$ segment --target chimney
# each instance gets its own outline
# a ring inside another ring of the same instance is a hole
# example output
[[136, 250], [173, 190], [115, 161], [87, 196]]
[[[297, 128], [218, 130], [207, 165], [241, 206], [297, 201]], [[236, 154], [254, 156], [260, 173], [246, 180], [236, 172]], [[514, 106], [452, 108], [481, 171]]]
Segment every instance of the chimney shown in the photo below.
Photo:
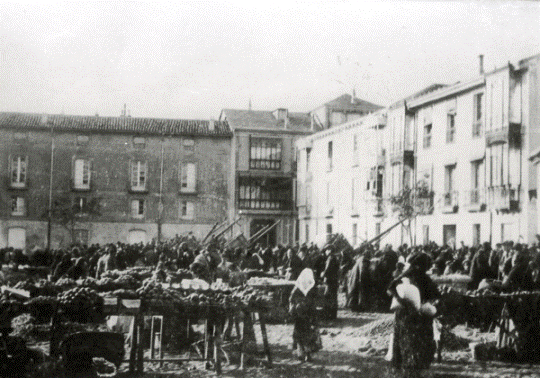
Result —
[[210, 119], [209, 122], [209, 131], [212, 131], [212, 133], [215, 129], [215, 121], [214, 119]]
[[47, 125], [48, 121], [48, 115], [46, 114], [42, 114], [41, 117], [41, 124], [43, 125]]
[[481, 54], [479, 56], [479, 71], [480, 75], [483, 75], [484, 73], [484, 56], [485, 55]]
[[356, 92], [354, 87], [352, 91], [351, 103], [353, 106], [356, 102]]
[[281, 120], [285, 121], [288, 117], [288, 110], [284, 108], [277, 108], [273, 113], [274, 116], [277, 120]]

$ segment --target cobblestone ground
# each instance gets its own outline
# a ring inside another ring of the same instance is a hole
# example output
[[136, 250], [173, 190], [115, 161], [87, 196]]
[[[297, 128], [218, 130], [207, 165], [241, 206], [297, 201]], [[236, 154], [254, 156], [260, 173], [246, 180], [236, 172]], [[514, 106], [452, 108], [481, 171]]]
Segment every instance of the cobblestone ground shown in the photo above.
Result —
[[[321, 323], [323, 350], [314, 355], [313, 362], [307, 363], [301, 362], [294, 358], [291, 345], [292, 325], [288, 324], [268, 325], [268, 335], [272, 350], [273, 365], [271, 369], [267, 367], [262, 351], [260, 331], [257, 335], [259, 353], [251, 354], [244, 370], [238, 368], [238, 353], [230, 352], [231, 364], [224, 364], [222, 377], [270, 378], [295, 377], [326, 378], [331, 377], [373, 377], [379, 378], [400, 376], [384, 359], [388, 343], [388, 333], [384, 329], [381, 336], [365, 337], [365, 329], [373, 322], [392, 318], [390, 314], [360, 314], [340, 310], [337, 321]], [[479, 377], [486, 378], [527, 377], [540, 377], [540, 366], [503, 364], [494, 362], [480, 363], [473, 360], [470, 352], [466, 347], [456, 351], [443, 351], [443, 363], [434, 363], [424, 377]], [[145, 364], [145, 377], [180, 377], [201, 378], [212, 377], [216, 375], [213, 370], [206, 370], [203, 363], [190, 362], [182, 365], [165, 363], [161, 368], [155, 364]], [[482, 335], [462, 327], [455, 331], [468, 340], [474, 341], [488, 338], [489, 335]]]

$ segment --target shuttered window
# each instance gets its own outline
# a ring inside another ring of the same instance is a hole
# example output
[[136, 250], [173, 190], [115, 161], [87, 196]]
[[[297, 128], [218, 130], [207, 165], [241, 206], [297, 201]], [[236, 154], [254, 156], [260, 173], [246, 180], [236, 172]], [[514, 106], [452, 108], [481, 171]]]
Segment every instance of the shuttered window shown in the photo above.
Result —
[[181, 192], [190, 193], [196, 191], [196, 163], [183, 163], [181, 166]]
[[90, 189], [90, 179], [91, 175], [90, 162], [89, 160], [79, 159], [75, 159], [74, 180], [74, 185], [76, 189]]

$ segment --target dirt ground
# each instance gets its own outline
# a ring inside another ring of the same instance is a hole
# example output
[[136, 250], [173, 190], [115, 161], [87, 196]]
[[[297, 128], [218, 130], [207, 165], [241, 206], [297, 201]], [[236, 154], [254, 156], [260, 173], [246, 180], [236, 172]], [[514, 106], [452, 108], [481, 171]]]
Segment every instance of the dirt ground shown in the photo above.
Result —
[[[312, 363], [299, 362], [292, 354], [292, 336], [293, 326], [289, 324], [271, 324], [267, 326], [273, 361], [272, 368], [268, 368], [262, 350], [262, 339], [259, 327], [256, 325], [256, 336], [258, 343], [258, 351], [252, 350], [244, 370], [239, 368], [239, 355], [228, 347], [231, 364], [223, 364], [223, 377], [273, 378], [298, 377], [323, 378], [334, 377], [361, 377], [369, 378], [400, 377], [399, 373], [393, 370], [385, 359], [392, 327], [393, 314], [357, 313], [340, 309], [337, 320], [320, 324], [323, 344], [323, 349], [314, 355]], [[441, 363], [434, 363], [430, 369], [424, 373], [424, 377], [479, 377], [483, 378], [530, 377], [540, 377], [540, 365], [523, 365], [494, 362], [478, 362], [473, 359], [468, 343], [494, 340], [495, 333], [482, 333], [464, 326], [458, 326], [452, 332], [461, 342], [443, 350]], [[215, 371], [205, 369], [204, 363], [195, 362], [181, 364], [165, 363], [161, 368], [156, 364], [145, 363], [145, 377], [180, 377], [201, 378], [212, 377], [216, 375]], [[127, 378], [128, 373], [121, 373]]]

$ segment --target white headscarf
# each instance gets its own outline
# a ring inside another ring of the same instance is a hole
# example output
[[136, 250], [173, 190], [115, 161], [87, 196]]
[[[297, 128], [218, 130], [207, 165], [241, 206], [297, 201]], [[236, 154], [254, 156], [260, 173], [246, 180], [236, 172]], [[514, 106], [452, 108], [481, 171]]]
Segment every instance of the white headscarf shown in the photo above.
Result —
[[305, 268], [301, 273], [297, 279], [295, 285], [305, 296], [315, 285], [315, 282], [313, 270], [309, 268]]

